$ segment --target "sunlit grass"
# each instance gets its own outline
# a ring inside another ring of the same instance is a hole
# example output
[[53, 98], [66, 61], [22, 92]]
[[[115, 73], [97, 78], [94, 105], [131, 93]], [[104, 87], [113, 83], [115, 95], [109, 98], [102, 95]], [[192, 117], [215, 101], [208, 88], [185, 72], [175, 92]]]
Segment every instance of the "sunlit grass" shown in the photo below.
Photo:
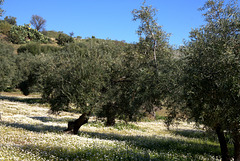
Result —
[[220, 160], [220, 150], [219, 145], [215, 139], [209, 139], [209, 135], [205, 135], [203, 131], [194, 129], [194, 125], [183, 122], [176, 127], [172, 127], [170, 131], [167, 130], [162, 120], [147, 122], [130, 123], [126, 124], [124, 122], [118, 121], [116, 125], [112, 127], [105, 127], [103, 122], [98, 121], [94, 118], [90, 119], [89, 123], [82, 126], [78, 135], [65, 134], [61, 131], [67, 127], [67, 121], [80, 117], [78, 114], [64, 112], [57, 116], [48, 114], [48, 108], [36, 104], [21, 102], [14, 102], [10, 100], [4, 99], [0, 101], [0, 113], [3, 113], [0, 123], [0, 160], [76, 160], [162, 160]]

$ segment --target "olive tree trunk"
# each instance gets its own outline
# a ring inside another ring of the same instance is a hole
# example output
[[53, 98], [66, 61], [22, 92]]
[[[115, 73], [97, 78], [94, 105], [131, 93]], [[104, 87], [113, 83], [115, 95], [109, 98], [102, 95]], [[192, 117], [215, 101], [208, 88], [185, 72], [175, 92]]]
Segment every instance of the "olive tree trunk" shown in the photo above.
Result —
[[218, 125], [215, 130], [216, 130], [216, 134], [217, 134], [220, 145], [222, 158], [222, 161], [230, 161], [229, 153], [228, 150], [226, 138], [225, 139], [224, 133], [220, 125]]

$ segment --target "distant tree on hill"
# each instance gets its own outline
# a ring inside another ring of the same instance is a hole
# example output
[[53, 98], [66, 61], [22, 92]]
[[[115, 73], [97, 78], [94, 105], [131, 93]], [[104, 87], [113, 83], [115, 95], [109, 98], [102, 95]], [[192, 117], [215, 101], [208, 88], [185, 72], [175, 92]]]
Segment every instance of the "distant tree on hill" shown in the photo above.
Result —
[[10, 24], [6, 21], [0, 21], [0, 33], [7, 35], [8, 35], [10, 30], [11, 30], [12, 25]]
[[37, 31], [43, 30], [44, 29], [46, 24], [46, 20], [44, 19], [40, 16], [36, 15], [32, 15], [32, 17], [30, 21], [30, 23], [34, 26]]
[[16, 18], [17, 17], [7, 16], [4, 18], [4, 22], [5, 21], [12, 25], [17, 25]]
[[68, 34], [60, 33], [58, 36], [58, 38], [56, 38], [58, 46], [59, 45], [64, 45], [68, 43], [74, 42], [74, 39], [70, 36], [66, 35]]
[[74, 32], [70, 32], [69, 35], [71, 37], [75, 36], [74, 35]]
[[[0, 17], [2, 17], [4, 10], [0, 7], [0, 12]], [[1, 6], [2, 5], [3, 5], [4, 0], [0, 0], [0, 6]]]

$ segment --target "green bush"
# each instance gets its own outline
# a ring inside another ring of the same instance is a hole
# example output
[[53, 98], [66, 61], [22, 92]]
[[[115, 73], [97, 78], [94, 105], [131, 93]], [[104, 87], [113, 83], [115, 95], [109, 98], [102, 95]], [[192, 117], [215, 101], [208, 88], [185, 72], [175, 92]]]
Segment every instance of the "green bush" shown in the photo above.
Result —
[[8, 34], [11, 29], [11, 27], [12, 25], [5, 21], [1, 21], [0, 24], [0, 33], [7, 35], [8, 35]]
[[40, 92], [42, 87], [41, 83], [43, 79], [43, 75], [46, 74], [48, 74], [47, 69], [48, 71], [48, 67], [49, 61], [51, 56], [49, 55], [44, 54], [34, 55], [30, 53], [26, 52], [28, 53], [22, 53], [17, 55], [16, 64], [16, 65], [18, 69], [18, 80], [17, 84], [18, 84], [17, 88], [19, 88], [25, 96], [33, 92]]
[[37, 55], [41, 53], [50, 53], [59, 51], [60, 49], [59, 47], [47, 45], [42, 45], [39, 43], [28, 43], [28, 44], [20, 46], [17, 51], [19, 53], [24, 53], [28, 52], [34, 55]]
[[24, 53], [28, 52], [34, 55], [39, 55], [41, 52], [41, 47], [39, 43], [31, 43], [24, 45], [20, 46], [17, 50], [18, 53]]
[[57, 39], [55, 40], [57, 40], [57, 44], [60, 45], [65, 45], [66, 43], [70, 43], [74, 41], [74, 39], [66, 34], [60, 33], [62, 34], [59, 34]]
[[30, 42], [30, 41], [42, 43], [46, 43], [50, 42], [50, 39], [38, 31], [34, 29], [30, 28], [30, 26], [29, 25], [19, 26], [15, 26], [15, 25], [11, 27], [9, 34], [9, 38], [12, 43], [19, 44], [24, 44]]
[[41, 51], [42, 53], [46, 53], [47, 55], [47, 53], [58, 52], [61, 48], [56, 46], [44, 45], [41, 46]]
[[8, 88], [13, 86], [14, 85], [14, 81], [16, 72], [15, 59], [15, 55], [13, 53], [13, 47], [9, 45], [5, 44], [1, 42], [0, 43], [0, 91], [6, 90]]
[[80, 53], [78, 52], [83, 53], [87, 51], [87, 46], [85, 44], [81, 43], [69, 43], [65, 45], [62, 49], [63, 51], [75, 53]]

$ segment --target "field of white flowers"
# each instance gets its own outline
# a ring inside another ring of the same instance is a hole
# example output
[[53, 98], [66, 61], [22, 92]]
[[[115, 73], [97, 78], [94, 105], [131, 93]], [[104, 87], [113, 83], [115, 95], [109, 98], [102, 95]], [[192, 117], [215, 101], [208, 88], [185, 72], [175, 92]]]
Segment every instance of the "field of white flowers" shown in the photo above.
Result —
[[67, 125], [67, 121], [78, 118], [79, 114], [63, 112], [58, 115], [53, 115], [48, 113], [49, 109], [46, 105], [34, 103], [39, 99], [35, 98], [0, 95], [0, 113], [2, 113], [0, 124], [0, 160], [11, 160], [15, 161], [20, 160], [38, 161], [45, 160], [88, 160], [92, 161], [107, 160], [141, 160], [202, 160], [219, 160], [220, 156], [220, 150], [219, 145], [215, 137], [205, 134], [202, 130], [194, 129], [193, 124], [181, 123], [178, 126], [172, 127], [169, 132], [164, 125], [163, 121], [145, 122], [132, 123], [126, 124], [119, 122], [113, 127], [105, 127], [103, 122], [99, 121], [92, 117], [88, 123], [81, 127], [78, 135], [66, 134], [60, 131], [65, 129]]

